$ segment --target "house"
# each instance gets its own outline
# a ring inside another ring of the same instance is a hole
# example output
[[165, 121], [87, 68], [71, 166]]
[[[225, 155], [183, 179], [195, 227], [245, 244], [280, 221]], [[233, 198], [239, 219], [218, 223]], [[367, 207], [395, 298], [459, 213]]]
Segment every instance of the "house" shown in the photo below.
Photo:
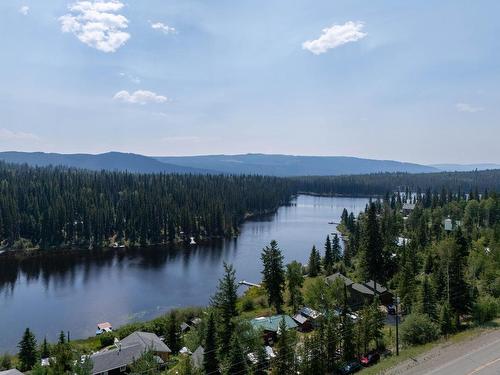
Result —
[[298, 327], [298, 330], [301, 332], [308, 332], [312, 330], [313, 328], [312, 323], [305, 317], [299, 313], [294, 316], [293, 315], [293, 320], [297, 323]]
[[180, 325], [180, 329], [182, 333], [185, 333], [191, 330], [191, 326], [185, 322], [184, 322]]
[[331, 285], [337, 280], [340, 280], [347, 288], [349, 292], [348, 303], [352, 310], [355, 311], [361, 309], [364, 305], [373, 301], [375, 294], [379, 296], [382, 304], [392, 304], [392, 294], [384, 287], [381, 284], [377, 283], [377, 289], [375, 293], [374, 282], [371, 280], [365, 283], [358, 283], [353, 281], [340, 273], [336, 273], [327, 277], [326, 282]]
[[190, 325], [195, 327], [199, 325], [202, 321], [202, 319], [198, 317], [195, 317], [193, 318], [189, 321]]
[[23, 375], [23, 373], [16, 369], [9, 369], [11, 370], [1, 371], [0, 370], [0, 375]]
[[269, 317], [259, 317], [251, 320], [250, 323], [255, 330], [263, 331], [263, 337], [266, 344], [271, 345], [273, 344], [279, 334], [280, 324], [284, 319], [287, 330], [299, 328], [297, 324], [290, 316], [286, 315], [276, 315]]
[[299, 310], [299, 314], [303, 316], [310, 321], [313, 327], [315, 327], [319, 326], [320, 322], [320, 321], [323, 317], [323, 314], [311, 308], [307, 307], [304, 307]]
[[[378, 282], [376, 285], [376, 291], [380, 301], [383, 305], [389, 305], [393, 303], [393, 299], [394, 297], [392, 293], [388, 291], [389, 290], [380, 284]], [[370, 290], [375, 291], [375, 287], [373, 279], [363, 284], [370, 289]]]
[[193, 353], [191, 357], [191, 362], [194, 368], [201, 369], [203, 368], [204, 358], [204, 348], [201, 346], [199, 346]]
[[90, 356], [93, 366], [92, 375], [102, 374], [107, 375], [119, 374], [127, 371], [129, 366], [144, 355], [147, 351], [151, 350], [154, 354], [159, 364], [163, 364], [169, 357], [171, 351], [165, 343], [156, 335], [152, 333], [142, 332], [134, 332], [122, 340], [115, 343], [116, 348], [96, 353]]
[[415, 209], [416, 205], [417, 204], [411, 203], [404, 203], [402, 207], [402, 213], [406, 216], [407, 216]]

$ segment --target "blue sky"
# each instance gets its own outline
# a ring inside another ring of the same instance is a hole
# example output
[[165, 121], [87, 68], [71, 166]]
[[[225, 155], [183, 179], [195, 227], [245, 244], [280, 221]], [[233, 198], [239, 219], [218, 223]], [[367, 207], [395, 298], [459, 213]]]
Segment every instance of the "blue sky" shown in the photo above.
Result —
[[498, 41], [500, 1], [358, 1], [204, 0], [137, 0], [63, 1], [7, 0], [0, 2], [0, 150], [101, 153], [112, 150], [155, 155], [178, 155], [258, 152], [315, 155], [347, 155], [418, 162], [500, 162], [500, 50]]

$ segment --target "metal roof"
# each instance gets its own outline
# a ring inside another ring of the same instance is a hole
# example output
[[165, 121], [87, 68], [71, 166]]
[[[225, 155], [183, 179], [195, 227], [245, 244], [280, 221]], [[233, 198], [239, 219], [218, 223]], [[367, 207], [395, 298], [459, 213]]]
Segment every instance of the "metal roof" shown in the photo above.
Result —
[[127, 346], [137, 344], [141, 345], [144, 351], [149, 350], [156, 352], [171, 353], [171, 350], [155, 333], [141, 332], [138, 331], [131, 334], [119, 342], [124, 346]]
[[269, 317], [261, 317], [253, 319], [250, 322], [254, 329], [260, 329], [268, 331], [277, 332], [279, 331], [279, 325], [284, 318], [287, 329], [293, 329], [298, 327], [297, 323], [288, 315], [276, 315]]

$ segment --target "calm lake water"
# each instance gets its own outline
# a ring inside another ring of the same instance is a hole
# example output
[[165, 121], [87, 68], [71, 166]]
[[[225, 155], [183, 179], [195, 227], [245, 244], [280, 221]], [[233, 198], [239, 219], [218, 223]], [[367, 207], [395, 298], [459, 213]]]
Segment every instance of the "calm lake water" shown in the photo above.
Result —
[[182, 250], [159, 248], [109, 250], [96, 252], [80, 252], [69, 254], [38, 257], [21, 261], [0, 259], [0, 353], [7, 350], [13, 352], [25, 328], [30, 327], [40, 341], [45, 336], [53, 342], [61, 330], [70, 331], [72, 339], [94, 335], [97, 322], [110, 321], [115, 327], [136, 320], [147, 320], [175, 307], [207, 305], [221, 275], [223, 261], [234, 264], [237, 272], [237, 279], [258, 282], [261, 278], [260, 251], [273, 239], [277, 240], [288, 262], [294, 260], [306, 263], [313, 244], [322, 250], [326, 235], [335, 231], [335, 225], [328, 225], [330, 221], [338, 221], [344, 208], [356, 212], [362, 211], [369, 199], [361, 198], [331, 198], [300, 195], [290, 206], [280, 208], [275, 215], [244, 223], [239, 238], [207, 246], [198, 246]]

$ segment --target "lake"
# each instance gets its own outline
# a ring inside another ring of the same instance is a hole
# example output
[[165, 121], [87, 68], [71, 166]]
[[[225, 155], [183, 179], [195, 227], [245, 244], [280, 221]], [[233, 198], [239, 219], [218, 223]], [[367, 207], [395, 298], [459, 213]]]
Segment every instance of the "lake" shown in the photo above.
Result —
[[362, 211], [368, 202], [366, 198], [318, 197], [299, 195], [290, 206], [280, 207], [275, 214], [245, 222], [238, 238], [212, 244], [182, 249], [167, 248], [119, 249], [40, 256], [22, 260], [0, 258], [0, 353], [6, 351], [15, 352], [17, 343], [26, 327], [31, 327], [40, 343], [45, 335], [51, 341], [55, 341], [60, 331], [70, 331], [71, 338], [83, 338], [95, 334], [96, 324], [103, 321], [110, 321], [115, 327], [136, 320], [147, 320], [177, 307], [206, 305], [214, 292], [218, 281], [223, 271], [222, 265], [225, 260], [235, 266], [238, 280], [261, 282], [261, 268], [260, 251], [273, 239], [277, 240], [287, 262], [294, 260], [306, 263], [313, 244], [322, 251], [326, 236], [335, 231], [335, 226], [327, 223], [333, 221], [338, 222], [344, 208], [356, 213]]

